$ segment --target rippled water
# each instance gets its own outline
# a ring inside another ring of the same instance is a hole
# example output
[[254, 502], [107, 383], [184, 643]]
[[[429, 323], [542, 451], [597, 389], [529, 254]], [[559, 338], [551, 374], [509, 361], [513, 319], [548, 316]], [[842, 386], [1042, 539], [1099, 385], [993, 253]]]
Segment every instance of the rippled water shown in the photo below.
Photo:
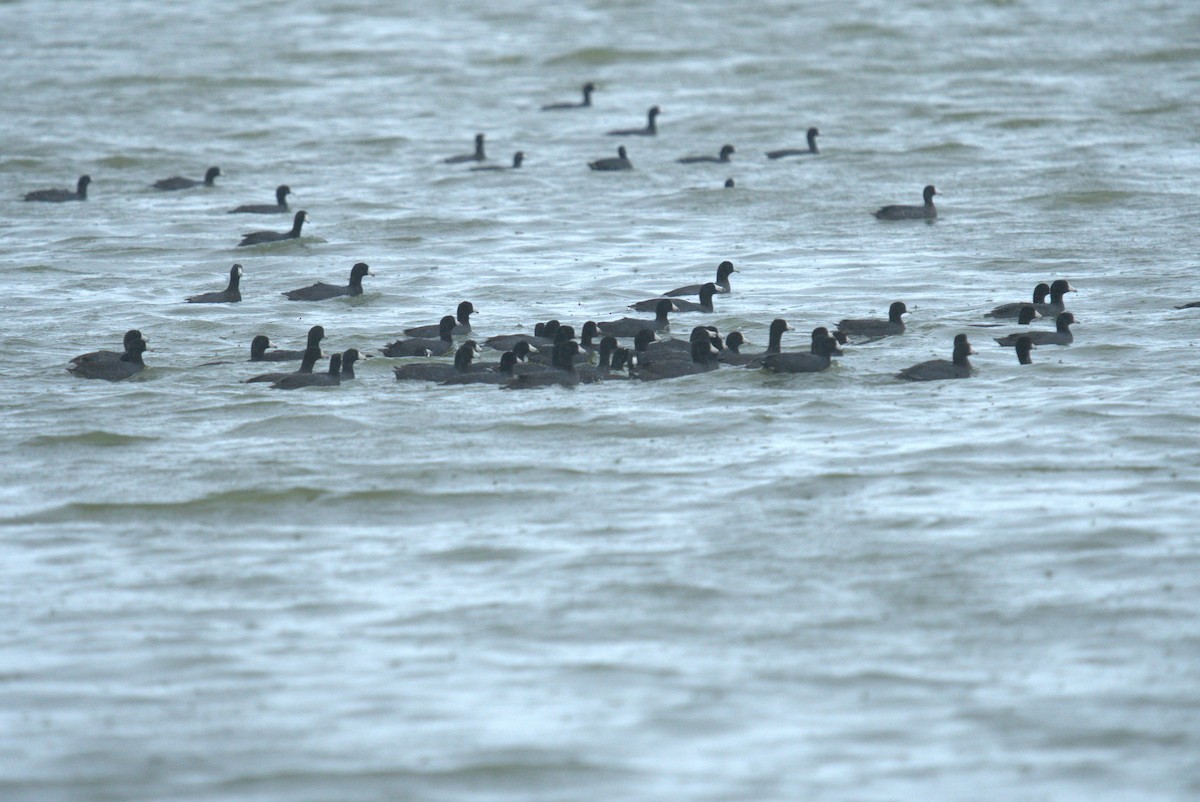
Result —
[[[0, 3], [0, 224], [4, 283], [0, 500], [0, 797], [15, 800], [599, 800], [1192, 799], [1200, 795], [1200, 587], [1194, 499], [1200, 487], [1196, 358], [1197, 288], [1199, 9], [1185, 2], [1072, 2], [566, 3], [198, 2], [112, 3]], [[826, 374], [785, 378], [735, 368], [684, 380], [526, 393], [395, 383], [389, 359], [366, 360], [352, 386], [285, 394], [237, 381], [259, 371], [241, 362], [255, 333], [298, 348], [310, 324], [325, 326], [327, 349], [374, 349], [472, 299], [485, 336], [555, 317], [574, 322], [622, 316], [628, 302], [708, 277], [723, 258], [741, 269], [712, 320], [762, 345], [776, 315], [804, 331], [907, 301], [909, 333], [852, 349]], [[1058, 276], [1075, 284], [1076, 344], [1037, 349], [1028, 368], [992, 343], [981, 313]], [[131, 326], [151, 336], [147, 372], [121, 384], [78, 381], [61, 369], [73, 354], [117, 344]], [[243, 231], [288, 228], [288, 217], [227, 216], [238, 203], [266, 203], [281, 182], [313, 219], [301, 240], [251, 250], [234, 248]], [[976, 343], [975, 378], [926, 386], [897, 383], [896, 369], [948, 353], [959, 330]], [[359, 259], [376, 271], [361, 299], [295, 305], [278, 293], [319, 280], [340, 282]], [[658, 138], [626, 141], [635, 172], [604, 176], [584, 167], [622, 144], [602, 132], [641, 124], [652, 104], [663, 107]], [[937, 224], [881, 224], [867, 213], [883, 203], [915, 203], [925, 182], [942, 191]], [[440, 159], [467, 150], [479, 130], [495, 163], [526, 152], [521, 171], [478, 175]], [[84, 171], [95, 179], [87, 204], [23, 204], [25, 191], [71, 184]], [[221, 287], [234, 260], [246, 266], [241, 305], [189, 306], [184, 296]], [[164, 195], [148, 185], [168, 175], [199, 176], [212, 164], [225, 172], [215, 188]], [[764, 150], [801, 145], [808, 125], [821, 127], [821, 157], [768, 162]], [[598, 84], [594, 109], [542, 114], [540, 104], [575, 99], [586, 80]], [[727, 141], [738, 147], [732, 166], [681, 166], [676, 157], [715, 152]]]

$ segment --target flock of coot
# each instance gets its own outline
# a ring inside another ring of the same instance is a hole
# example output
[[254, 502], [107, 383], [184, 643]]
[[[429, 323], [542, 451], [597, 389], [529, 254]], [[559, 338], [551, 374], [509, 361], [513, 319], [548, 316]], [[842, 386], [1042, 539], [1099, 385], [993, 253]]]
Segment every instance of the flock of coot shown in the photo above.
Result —
[[[553, 320], [537, 323], [531, 334], [495, 335], [477, 342], [470, 318], [476, 311], [471, 301], [460, 302], [454, 315], [446, 315], [436, 324], [406, 329], [404, 338], [378, 346], [381, 356], [410, 360], [394, 368], [396, 380], [467, 384], [489, 384], [514, 389], [620, 380], [661, 381], [734, 366], [789, 374], [825, 371], [846, 344], [865, 343], [905, 333], [906, 304], [891, 302], [887, 319], [851, 318], [812, 330], [807, 350], [783, 350], [783, 336], [792, 327], [782, 318], [771, 322], [766, 350], [749, 354], [741, 349], [749, 342], [740, 331], [723, 334], [711, 325], [692, 325], [686, 339], [666, 336], [678, 314], [712, 314], [721, 296], [732, 293], [730, 277], [737, 269], [727, 260], [718, 265], [715, 280], [676, 288], [630, 305], [633, 310], [655, 316], [584, 322], [577, 333], [572, 325]], [[278, 390], [337, 385], [354, 377], [354, 364], [366, 355], [353, 348], [329, 356], [328, 370], [315, 372], [322, 357], [323, 326], [313, 326], [304, 349], [279, 351], [264, 334], [252, 338], [249, 361], [271, 363], [300, 360], [298, 370], [265, 372], [244, 381], [269, 383]], [[1075, 290], [1066, 280], [1035, 286], [1032, 300], [1001, 304], [986, 314], [993, 319], [1011, 319], [1025, 328], [1040, 318], [1053, 318], [1055, 331], [1022, 331], [994, 338], [999, 345], [1015, 348], [1020, 364], [1030, 364], [1030, 352], [1035, 345], [1070, 345], [1075, 317], [1065, 309], [1064, 295]], [[122, 351], [100, 350], [75, 357], [67, 368], [75, 377], [119, 381], [143, 371], [147, 340], [138, 329], [125, 333]], [[898, 371], [897, 379], [919, 381], [968, 378], [973, 372], [969, 357], [975, 353], [965, 333], [954, 337], [951, 359], [926, 361]], [[345, 286], [321, 282], [283, 293], [289, 301], [312, 302], [363, 294], [363, 278], [372, 274], [366, 263], [355, 263]], [[878, 220], [936, 220], [935, 186], [924, 186], [922, 205], [886, 205], [872, 213]], [[516, 151], [511, 166], [486, 165], [485, 135], [476, 134], [473, 152], [444, 158], [446, 164], [476, 163], [472, 170], [519, 170], [525, 155]], [[308, 214], [297, 210], [290, 231], [255, 231], [242, 236], [239, 248], [299, 238]], [[232, 265], [226, 289], [190, 296], [186, 302], [210, 304], [240, 302], [241, 264]], [[50, 189], [26, 193], [26, 201], [61, 202], [86, 200], [91, 177], [83, 175], [74, 190]], [[201, 180], [175, 176], [152, 183], [157, 190], [174, 191], [213, 185], [221, 170], [211, 166]], [[276, 203], [240, 205], [229, 213], [287, 214], [289, 186], [276, 188]], [[660, 107], [649, 108], [646, 126], [608, 131], [610, 136], [656, 136]], [[768, 159], [819, 154], [817, 127], [807, 130], [807, 148], [768, 151]], [[616, 156], [588, 162], [590, 169], [605, 171], [634, 169], [624, 145]], [[729, 163], [736, 149], [727, 143], [717, 155], [683, 156], [679, 163]], [[543, 111], [590, 108], [595, 85], [586, 83], [581, 102], [545, 104]]]

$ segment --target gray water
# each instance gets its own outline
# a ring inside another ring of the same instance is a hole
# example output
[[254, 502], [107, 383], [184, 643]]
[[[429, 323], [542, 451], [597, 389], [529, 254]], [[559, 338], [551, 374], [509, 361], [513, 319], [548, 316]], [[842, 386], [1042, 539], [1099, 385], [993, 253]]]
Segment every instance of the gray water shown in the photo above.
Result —
[[[1196, 359], [1200, 312], [1172, 307], [1198, 299], [1200, 8], [1189, 2], [566, 2], [109, 2], [0, 3], [0, 269], [3, 275], [0, 524], [0, 797], [6, 800], [1186, 800], [1200, 796], [1200, 553], [1194, 500], [1200, 487]], [[809, 328], [909, 304], [907, 334], [852, 348], [826, 374], [785, 378], [734, 368], [687, 379], [517, 393], [394, 382], [391, 359], [367, 359], [353, 385], [286, 394], [238, 381], [259, 371], [243, 361], [255, 333], [294, 349], [315, 322], [327, 329], [326, 350], [374, 349], [472, 299], [481, 335], [529, 329], [534, 321], [618, 318], [629, 302], [709, 277], [724, 258], [742, 270], [710, 320], [763, 346], [772, 317], [793, 322], [785, 347], [803, 348]], [[982, 327], [984, 311], [1059, 276], [1074, 284], [1075, 345], [1039, 348], [1025, 368]], [[120, 384], [76, 380], [62, 369], [75, 353], [116, 346], [131, 326], [151, 337], [146, 372]], [[243, 231], [287, 228], [290, 217], [227, 216], [238, 203], [266, 203], [281, 182], [313, 219], [301, 240], [254, 249], [234, 248]], [[960, 330], [977, 346], [973, 379], [921, 386], [895, 381], [898, 368], [948, 354]], [[278, 293], [319, 280], [339, 283], [360, 259], [375, 271], [362, 298], [297, 305]], [[937, 224], [883, 224], [868, 214], [883, 203], [916, 203], [926, 182], [941, 191]], [[488, 176], [440, 160], [468, 150], [481, 130], [494, 163], [526, 151], [522, 170]], [[95, 179], [86, 204], [23, 204], [25, 191], [72, 184], [85, 171]], [[221, 288], [234, 260], [246, 266], [241, 305], [191, 306], [184, 296]], [[212, 164], [225, 172], [215, 188], [163, 194], [148, 185], [171, 174], [199, 177]], [[821, 156], [769, 163], [763, 151], [802, 144], [809, 125], [821, 127]], [[621, 142], [602, 132], [641, 124], [652, 104], [663, 106], [659, 137]], [[585, 167], [626, 143], [636, 171], [604, 176]], [[732, 166], [679, 166], [678, 156], [715, 152], [727, 141], [738, 147]], [[586, 80], [598, 83], [592, 110], [538, 113], [541, 103], [575, 100]]]

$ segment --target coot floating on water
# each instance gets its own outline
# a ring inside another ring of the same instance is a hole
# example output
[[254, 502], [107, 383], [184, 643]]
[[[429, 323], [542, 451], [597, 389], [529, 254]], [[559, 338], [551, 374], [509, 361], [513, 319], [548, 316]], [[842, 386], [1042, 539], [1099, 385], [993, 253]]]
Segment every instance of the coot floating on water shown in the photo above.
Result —
[[475, 135], [475, 149], [473, 153], [457, 155], [443, 159], [443, 163], [450, 164], [460, 163], [472, 161], [485, 161], [487, 157], [485, 156], [484, 143], [485, 135], [480, 133]]
[[768, 158], [773, 160], [789, 156], [819, 154], [816, 139], [820, 134], [819, 130], [815, 127], [810, 127], [806, 133], [808, 147], [804, 149], [780, 149], [767, 152]]
[[932, 360], [920, 363], [904, 369], [896, 374], [896, 378], [912, 381], [930, 381], [966, 378], [972, 375], [972, 367], [968, 356], [976, 353], [969, 343], [966, 335], [961, 333], [955, 336], [952, 360]]
[[240, 280], [243, 274], [242, 265], [234, 263], [231, 267], [227, 286], [224, 290], [200, 294], [186, 298], [186, 303], [235, 303], [241, 301]]
[[653, 136], [657, 134], [656, 119], [661, 112], [659, 106], [655, 105], [648, 110], [648, 121], [646, 126], [641, 128], [627, 129], [619, 129], [607, 131], [607, 135], [614, 136]]
[[157, 181], [153, 184], [154, 188], [168, 191], [179, 190], [201, 186], [214, 187], [215, 178], [222, 175], [220, 167], [209, 167], [203, 180], [190, 179], [179, 175]]
[[290, 188], [286, 185], [281, 185], [276, 188], [276, 204], [250, 204], [242, 205], [228, 212], [229, 213], [271, 214], [289, 212], [289, 207], [286, 198], [291, 192]]
[[594, 83], [588, 82], [582, 88], [583, 99], [580, 103], [562, 102], [547, 104], [542, 106], [540, 111], [566, 110], [569, 109], [586, 108], [592, 106], [591, 96], [595, 89]]
[[933, 201], [933, 196], [939, 194], [933, 185], [926, 185], [923, 190], [924, 205], [920, 206], [906, 205], [893, 205], [885, 206], [872, 213], [878, 220], [902, 220], [921, 219], [932, 220], [937, 218], [937, 211]]
[[676, 161], [682, 164], [705, 163], [728, 163], [731, 161], [730, 156], [736, 152], [734, 146], [730, 144], [726, 144], [721, 149], [718, 156], [689, 156], [680, 158]]
[[299, 238], [303, 224], [309, 220], [306, 211], [299, 211], [295, 214], [292, 228], [285, 232], [263, 231], [252, 232], [244, 235], [238, 246], [250, 246]]
[[353, 266], [350, 275], [348, 285], [332, 285], [321, 281], [306, 287], [282, 293], [287, 299], [295, 301], [317, 301], [346, 296], [354, 297], [363, 294], [362, 281], [365, 276], [373, 275], [366, 263], [359, 262]]
[[90, 175], [84, 174], [77, 180], [77, 187], [75, 191], [63, 189], [48, 189], [29, 192], [24, 195], [24, 201], [53, 202], [82, 201], [87, 200], [87, 189], [91, 181]]
[[624, 146], [618, 147], [618, 156], [614, 158], [612, 157], [599, 159], [588, 163], [590, 169], [598, 171], [616, 171], [633, 169], [632, 162], [628, 159], [626, 150]]

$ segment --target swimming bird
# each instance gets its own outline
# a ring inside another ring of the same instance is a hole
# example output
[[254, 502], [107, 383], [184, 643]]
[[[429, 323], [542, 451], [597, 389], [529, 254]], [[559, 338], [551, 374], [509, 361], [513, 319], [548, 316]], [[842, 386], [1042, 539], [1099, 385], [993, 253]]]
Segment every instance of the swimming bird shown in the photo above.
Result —
[[450, 164], [460, 163], [472, 161], [477, 161], [481, 162], [486, 160], [484, 148], [484, 140], [485, 136], [482, 132], [475, 135], [475, 149], [473, 153], [456, 155], [443, 160], [443, 163]]
[[363, 357], [357, 349], [352, 348], [342, 352], [340, 377], [342, 381], [352, 380], [357, 379], [354, 370], [354, 365]]
[[1174, 307], [1177, 309], [1181, 309], [1196, 308], [1200, 307], [1200, 301], [1194, 301], [1196, 302], [1191, 302], [1181, 305]]
[[735, 180], [731, 177], [726, 179], [724, 186], [726, 189], [735, 187]]
[[618, 337], [634, 337], [641, 330], [645, 328], [658, 331], [669, 328], [668, 314], [674, 309], [674, 301], [664, 298], [657, 301], [655, 308], [655, 319], [651, 321], [638, 318], [625, 317], [614, 321], [598, 322], [598, 327], [601, 333], [608, 334]]
[[655, 105], [648, 110], [648, 122], [646, 126], [642, 128], [609, 130], [606, 134], [612, 136], [653, 136], [657, 134], [656, 119], [661, 112], [659, 106]]
[[1070, 326], [1077, 322], [1073, 314], [1069, 312], [1062, 312], [1055, 318], [1056, 330], [1052, 332], [1046, 331], [1031, 331], [1027, 333], [1015, 333], [994, 339], [1002, 346], [1009, 347], [1014, 346], [1019, 338], [1027, 335], [1035, 345], [1070, 345], [1074, 340], [1073, 334], [1070, 330]]
[[241, 383], [271, 383], [276, 382], [294, 373], [303, 374], [311, 374], [321, 356], [321, 350], [319, 344], [313, 344], [310, 338], [310, 344], [305, 350], [302, 358], [300, 367], [295, 371], [272, 372], [258, 375], [246, 379]]
[[458, 374], [470, 372], [472, 365], [472, 360], [481, 352], [475, 341], [468, 340], [456, 349], [453, 364], [434, 362], [406, 364], [393, 367], [396, 380], [415, 380], [437, 382], [442, 382]]
[[77, 187], [75, 191], [63, 189], [47, 189], [28, 192], [24, 196], [24, 201], [52, 202], [82, 201], [87, 200], [87, 189], [92, 180], [90, 175], [85, 175], [80, 176], [77, 182]]
[[322, 326], [316, 325], [311, 327], [308, 333], [305, 349], [295, 350], [283, 350], [267, 351], [267, 349], [273, 347], [266, 335], [258, 335], [253, 338], [251, 345], [251, 356], [250, 361], [288, 361], [302, 359], [308, 354], [311, 349], [316, 348], [317, 356], [320, 357], [320, 343], [326, 334]]
[[901, 317], [908, 311], [904, 302], [897, 301], [892, 303], [889, 308], [889, 315], [887, 320], [864, 318], [866, 319], [845, 319], [837, 323], [836, 328], [850, 337], [877, 339], [888, 336], [902, 334], [905, 330], [905, 325]]
[[762, 360], [762, 367], [775, 372], [788, 373], [806, 373], [823, 371], [831, 365], [831, 356], [842, 354], [837, 341], [823, 326], [813, 330], [811, 352], [784, 352], [765, 355]]
[[[713, 302], [713, 296], [719, 292], [714, 283], [709, 282], [700, 286], [698, 293], [699, 297], [699, 302], [683, 300], [677, 297], [670, 298], [674, 312], [680, 313], [689, 312], [705, 312], [710, 313], [714, 311]], [[630, 308], [640, 311], [655, 311], [660, 297], [641, 301], [631, 304]]]
[[352, 267], [348, 285], [342, 286], [319, 282], [306, 287], [282, 293], [287, 299], [295, 301], [318, 301], [345, 296], [355, 297], [363, 294], [362, 281], [365, 276], [374, 275], [367, 264], [359, 262]]
[[[511, 351], [506, 351], [501, 355], [498, 365], [494, 368], [480, 371], [474, 370], [462, 373], [457, 373], [441, 382], [445, 385], [474, 384], [506, 384], [514, 378], [514, 369], [518, 361], [517, 355]], [[479, 366], [474, 364], [473, 368]]]
[[249, 246], [299, 238], [303, 224], [309, 220], [306, 211], [299, 211], [295, 214], [292, 228], [286, 232], [262, 231], [247, 233], [237, 245], [241, 246]]
[[523, 151], [518, 151], [514, 153], [511, 167], [500, 165], [486, 165], [471, 167], [470, 171], [491, 171], [495, 172], [502, 171], [519, 169], [523, 163], [524, 155]]
[[678, 159], [677, 162], [682, 164], [705, 163], [728, 163], [731, 161], [730, 156], [736, 152], [734, 146], [730, 144], [725, 144], [721, 149], [718, 156], [689, 156]]
[[937, 218], [937, 211], [933, 201], [933, 196], [939, 194], [933, 185], [926, 185], [923, 190], [924, 206], [894, 205], [885, 206], [872, 213], [878, 220], [900, 220], [921, 219], [932, 220]]
[[289, 207], [286, 198], [291, 192], [290, 187], [286, 185], [281, 185], [276, 188], [276, 204], [252, 204], [242, 205], [228, 212], [232, 214], [237, 213], [268, 214], [281, 213], [289, 211]]
[[1019, 364], [1024, 365], [1031, 364], [1031, 352], [1034, 347], [1033, 341], [1031, 337], [1027, 335], [1023, 335], [1018, 337], [1015, 343], [1015, 349]]
[[[729, 260], [721, 262], [717, 268], [715, 284], [718, 293], [724, 294], [731, 292], [730, 276], [734, 272], [739, 272]], [[694, 284], [676, 288], [663, 294], [663, 297], [677, 297], [690, 296], [699, 294], [703, 284]]]
[[383, 355], [389, 357], [424, 356], [439, 356], [450, 352], [453, 348], [452, 334], [456, 324], [455, 316], [447, 315], [442, 318], [439, 324], [439, 334], [438, 339], [423, 338], [414, 338], [396, 341], [385, 346], [382, 350]]
[[740, 331], [735, 330], [729, 333], [724, 339], [726, 349], [720, 356], [720, 361], [726, 364], [739, 365], [744, 364], [743, 360], [747, 360], [760, 357], [747, 354], [741, 354], [740, 349], [743, 345], [747, 345], [751, 344]]
[[272, 384], [272, 389], [282, 389], [291, 390], [314, 386], [333, 386], [340, 385], [341, 381], [342, 355], [336, 353], [330, 356], [328, 372], [324, 373], [296, 373], [281, 378]]
[[968, 356], [976, 353], [969, 343], [966, 334], [959, 333], [955, 336], [952, 360], [932, 360], [916, 364], [902, 370], [896, 374], [896, 378], [912, 381], [928, 381], [966, 378], [972, 376], [972, 367]]
[[[594, 383], [604, 379], [611, 372], [611, 360], [613, 352], [618, 348], [617, 338], [610, 336], [604, 336], [601, 340], [597, 350], [597, 363], [594, 367], [590, 366], [577, 366], [581, 383]], [[585, 356], [581, 352], [580, 357]]]
[[[1044, 317], [1029, 303], [1020, 304], [1020, 308], [1016, 322], [1019, 325], [1030, 325], [1033, 321]], [[978, 323], [976, 324], [968, 324], [973, 327], [992, 328], [1007, 325], [1003, 323]]]
[[534, 327], [532, 335], [523, 333], [493, 336], [484, 341], [484, 346], [502, 351], [513, 350], [519, 344], [524, 343], [527, 347], [531, 345], [552, 345], [554, 341], [554, 335], [560, 325], [559, 321], [553, 320], [546, 322], [538, 322]]
[[242, 300], [239, 287], [243, 271], [242, 265], [235, 263], [230, 270], [228, 285], [224, 290], [200, 294], [186, 298], [186, 303], [236, 303]]
[[677, 378], [716, 370], [720, 365], [717, 351], [709, 337], [694, 333], [689, 344], [690, 360], [660, 359], [645, 363], [639, 361], [636, 378], [646, 381], [650, 381]]
[[1032, 307], [1036, 312], [1036, 307], [1044, 303], [1050, 292], [1050, 285], [1043, 282], [1037, 284], [1034, 289], [1032, 302], [1012, 302], [999, 305], [994, 308], [985, 316], [995, 318], [1009, 318], [1018, 317], [1023, 309]]
[[738, 354], [734, 356], [727, 354], [721, 360], [731, 364], [754, 368], [761, 367], [764, 359], [769, 355], [781, 353], [782, 337], [785, 332], [793, 329], [783, 318], [777, 318], [772, 321], [769, 328], [768, 346], [765, 351], [757, 354]]
[[140, 330], [132, 329], [123, 334], [123, 351], [99, 350], [83, 354], [70, 359], [70, 364], [75, 365], [86, 362], [91, 363], [106, 361], [116, 361], [120, 360], [129, 353], [133, 344], [144, 338]]
[[515, 376], [512, 381], [502, 387], [505, 389], [527, 389], [551, 386], [574, 386], [580, 384], [580, 377], [575, 365], [575, 358], [579, 351], [578, 343], [571, 340], [564, 340], [555, 346], [552, 359], [552, 369], [535, 373], [523, 373]]
[[543, 105], [540, 110], [544, 111], [565, 110], [569, 109], [586, 108], [592, 106], [591, 95], [595, 90], [595, 86], [591, 81], [582, 86], [583, 99], [580, 103], [562, 102], [554, 103]]
[[128, 344], [126, 352], [116, 359], [100, 358], [92, 359], [85, 355], [76, 358], [67, 369], [75, 377], [89, 379], [98, 379], [110, 381], [120, 381], [144, 370], [143, 354], [148, 347], [146, 339], [140, 337]]
[[627, 156], [627, 152], [624, 146], [618, 147], [618, 156], [615, 158], [602, 158], [588, 163], [589, 168], [596, 171], [613, 171], [630, 170], [634, 168]]
[[819, 130], [815, 127], [811, 127], [807, 130], [806, 135], [808, 146], [806, 149], [782, 149], [770, 151], [766, 154], [768, 158], [773, 160], [789, 156], [810, 155], [818, 154], [819, 150], [817, 146], [816, 139], [820, 134]]
[[1050, 298], [1048, 302], [1034, 304], [1037, 311], [1044, 316], [1054, 316], [1066, 310], [1064, 297], [1067, 292], [1076, 292], [1075, 288], [1065, 279], [1057, 279], [1050, 284]]
[[215, 178], [222, 175], [220, 167], [209, 167], [203, 180], [197, 180], [176, 176], [159, 180], [153, 184], [154, 188], [167, 191], [179, 190], [201, 186], [214, 187]]
[[[470, 334], [472, 330], [470, 316], [479, 312], [470, 301], [463, 301], [458, 304], [455, 315], [457, 322], [451, 334], [459, 336]], [[440, 337], [441, 325], [440, 321], [438, 324], [433, 324], [411, 327], [402, 331], [406, 335], [412, 337]]]

